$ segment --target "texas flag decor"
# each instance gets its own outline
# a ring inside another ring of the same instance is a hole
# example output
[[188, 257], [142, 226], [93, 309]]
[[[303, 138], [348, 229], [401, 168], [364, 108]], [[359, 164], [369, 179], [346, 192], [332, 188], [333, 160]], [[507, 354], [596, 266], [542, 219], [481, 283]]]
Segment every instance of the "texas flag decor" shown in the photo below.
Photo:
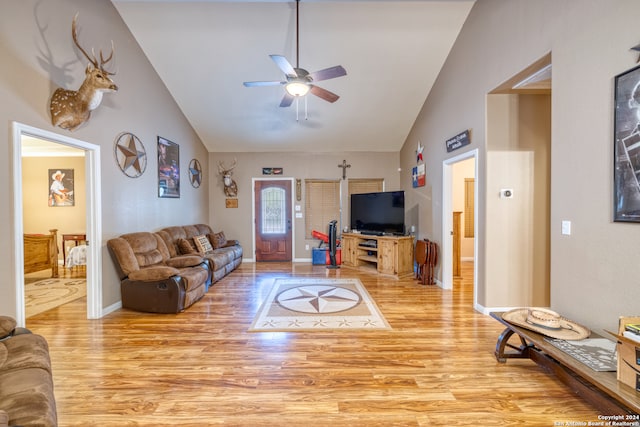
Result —
[[413, 188], [425, 186], [426, 182], [426, 171], [425, 164], [421, 164], [412, 168], [412, 184]]

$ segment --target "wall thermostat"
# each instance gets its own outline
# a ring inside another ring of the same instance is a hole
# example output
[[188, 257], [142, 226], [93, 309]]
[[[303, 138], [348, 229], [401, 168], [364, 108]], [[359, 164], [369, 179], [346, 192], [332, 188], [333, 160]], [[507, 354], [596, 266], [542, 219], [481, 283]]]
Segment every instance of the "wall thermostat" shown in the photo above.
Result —
[[513, 196], [513, 189], [501, 189], [500, 192], [500, 198], [512, 198]]

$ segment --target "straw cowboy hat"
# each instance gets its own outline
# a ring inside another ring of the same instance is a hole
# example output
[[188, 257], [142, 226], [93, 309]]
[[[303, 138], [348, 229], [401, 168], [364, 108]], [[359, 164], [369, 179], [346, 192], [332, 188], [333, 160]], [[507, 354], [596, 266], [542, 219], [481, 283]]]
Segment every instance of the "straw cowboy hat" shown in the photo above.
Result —
[[562, 317], [557, 313], [549, 309], [536, 307], [530, 307], [528, 308], [520, 308], [509, 311], [502, 314], [502, 318], [506, 321], [520, 327], [528, 329], [549, 337], [566, 340], [580, 340], [589, 337], [590, 333], [589, 329], [577, 323]]
[[57, 178], [55, 177], [59, 175], [62, 177], [59, 179], [63, 179], [65, 175], [64, 173], [63, 173], [59, 170], [58, 170], [51, 176], [52, 180], [54, 180]]

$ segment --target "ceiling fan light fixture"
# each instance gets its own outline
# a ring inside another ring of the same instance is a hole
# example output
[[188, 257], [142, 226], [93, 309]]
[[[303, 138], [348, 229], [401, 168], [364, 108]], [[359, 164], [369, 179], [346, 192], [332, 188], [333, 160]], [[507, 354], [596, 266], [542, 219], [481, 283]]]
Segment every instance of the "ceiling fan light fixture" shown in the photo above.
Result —
[[308, 84], [300, 81], [291, 81], [285, 85], [285, 89], [289, 94], [293, 96], [300, 97], [305, 96], [309, 92], [310, 88]]

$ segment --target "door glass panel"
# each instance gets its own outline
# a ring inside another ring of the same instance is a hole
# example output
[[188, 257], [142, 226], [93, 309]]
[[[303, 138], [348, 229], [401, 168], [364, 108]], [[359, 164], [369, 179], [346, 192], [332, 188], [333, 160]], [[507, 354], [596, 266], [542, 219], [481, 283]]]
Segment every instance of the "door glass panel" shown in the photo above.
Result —
[[261, 234], [284, 234], [286, 231], [286, 215], [285, 210], [286, 206], [285, 199], [285, 189], [270, 187], [261, 190], [262, 213]]

